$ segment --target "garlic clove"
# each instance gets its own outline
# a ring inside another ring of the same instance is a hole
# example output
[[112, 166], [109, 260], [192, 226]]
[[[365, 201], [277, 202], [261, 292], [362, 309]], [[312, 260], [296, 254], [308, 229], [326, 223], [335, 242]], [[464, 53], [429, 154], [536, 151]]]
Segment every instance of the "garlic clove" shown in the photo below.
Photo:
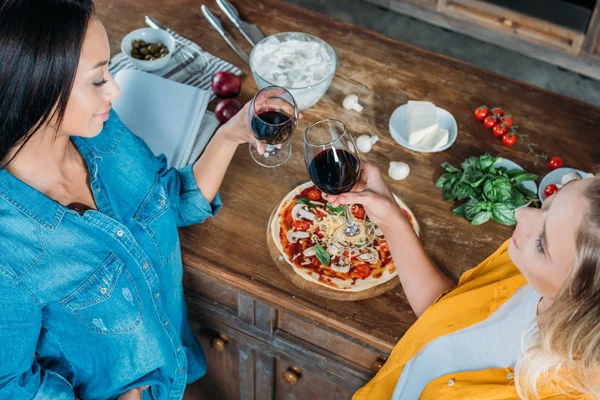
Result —
[[561, 184], [564, 185], [574, 180], [580, 180], [581, 178], [581, 176], [575, 171], [569, 171], [562, 176], [561, 180]]
[[388, 175], [394, 180], [402, 180], [406, 178], [410, 173], [410, 168], [408, 164], [404, 162], [391, 162], [388, 171]]

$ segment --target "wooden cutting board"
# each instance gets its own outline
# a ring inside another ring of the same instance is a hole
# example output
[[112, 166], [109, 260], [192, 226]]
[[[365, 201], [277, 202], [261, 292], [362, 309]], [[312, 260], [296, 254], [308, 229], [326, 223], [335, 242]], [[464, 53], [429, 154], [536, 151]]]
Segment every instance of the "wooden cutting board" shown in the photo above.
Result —
[[352, 301], [368, 299], [379, 296], [384, 293], [397, 287], [400, 283], [399, 278], [395, 277], [386, 282], [371, 288], [358, 292], [348, 292], [331, 289], [313, 282], [308, 281], [294, 271], [293, 267], [286, 261], [273, 240], [271, 232], [271, 225], [279, 205], [274, 208], [269, 219], [266, 236], [269, 252], [272, 259], [279, 271], [296, 286], [305, 291], [318, 296], [330, 299], [342, 301]]

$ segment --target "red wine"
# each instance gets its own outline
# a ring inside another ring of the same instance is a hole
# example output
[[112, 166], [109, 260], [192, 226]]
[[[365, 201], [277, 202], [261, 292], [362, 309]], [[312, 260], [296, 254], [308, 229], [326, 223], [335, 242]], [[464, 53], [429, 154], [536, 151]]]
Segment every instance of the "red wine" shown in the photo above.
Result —
[[309, 172], [312, 180], [319, 189], [328, 194], [335, 195], [348, 192], [354, 187], [358, 179], [360, 170], [360, 166], [358, 158], [348, 151], [341, 149], [330, 149], [319, 152], [312, 160], [309, 167]]
[[281, 110], [264, 110], [253, 117], [251, 121], [251, 127], [257, 139], [273, 145], [279, 144], [287, 141], [296, 128], [296, 119], [294, 115], [290, 116]]

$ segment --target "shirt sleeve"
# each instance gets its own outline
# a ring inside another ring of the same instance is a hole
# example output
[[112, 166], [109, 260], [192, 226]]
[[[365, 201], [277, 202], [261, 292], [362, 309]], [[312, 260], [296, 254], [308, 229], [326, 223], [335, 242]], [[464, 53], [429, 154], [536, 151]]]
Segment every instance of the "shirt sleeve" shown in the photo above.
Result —
[[74, 393], [73, 388], [67, 380], [54, 372], [43, 369], [33, 360], [42, 322], [42, 314], [40, 309], [25, 289], [19, 286], [15, 281], [0, 270], [0, 398], [5, 399], [65, 400], [74, 400]]
[[168, 168], [168, 162], [166, 156], [162, 154], [155, 156], [153, 152], [143, 140], [135, 134], [131, 133], [146, 154], [152, 161], [156, 171], [161, 177], [162, 182], [166, 189], [168, 194], [171, 206], [175, 210], [177, 217], [177, 226], [182, 227], [200, 223], [216, 214], [222, 206], [222, 202], [218, 193], [211, 203], [206, 199], [198, 187], [192, 170], [193, 164], [187, 166], [179, 169], [175, 168]]

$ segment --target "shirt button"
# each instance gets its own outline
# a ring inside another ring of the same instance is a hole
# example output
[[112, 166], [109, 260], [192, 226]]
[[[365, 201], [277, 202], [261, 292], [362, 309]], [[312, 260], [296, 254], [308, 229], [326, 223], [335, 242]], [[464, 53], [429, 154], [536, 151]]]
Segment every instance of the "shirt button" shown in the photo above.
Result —
[[106, 294], [107, 292], [107, 288], [102, 286], [100, 286], [100, 290], [102, 294]]
[[178, 372], [181, 373], [185, 370], [183, 368], [179, 368]]
[[168, 326], [168, 321], [166, 320], [164, 320], [163, 324], [166, 326]]
[[509, 373], [508, 373], [506, 377], [508, 380], [512, 380], [514, 378], [513, 374]]
[[159, 203], [163, 208], [166, 204], [166, 203], [163, 199], [161, 199], [160, 198]]
[[116, 232], [119, 237], [122, 237], [124, 234], [123, 230], [119, 230], [121, 229], [117, 230], [117, 232]]
[[143, 265], [144, 270], [147, 270], [149, 266], [149, 263], [148, 262], [144, 262]]
[[101, 188], [100, 187], [96, 187], [97, 192], [101, 192]]
[[155, 299], [158, 299], [160, 295], [157, 291], [155, 294]]
[[181, 347], [178, 346], [176, 350], [177, 350], [178, 353], [181, 352]]
[[451, 380], [448, 381], [448, 386], [453, 386], [455, 382], [452, 378]]

